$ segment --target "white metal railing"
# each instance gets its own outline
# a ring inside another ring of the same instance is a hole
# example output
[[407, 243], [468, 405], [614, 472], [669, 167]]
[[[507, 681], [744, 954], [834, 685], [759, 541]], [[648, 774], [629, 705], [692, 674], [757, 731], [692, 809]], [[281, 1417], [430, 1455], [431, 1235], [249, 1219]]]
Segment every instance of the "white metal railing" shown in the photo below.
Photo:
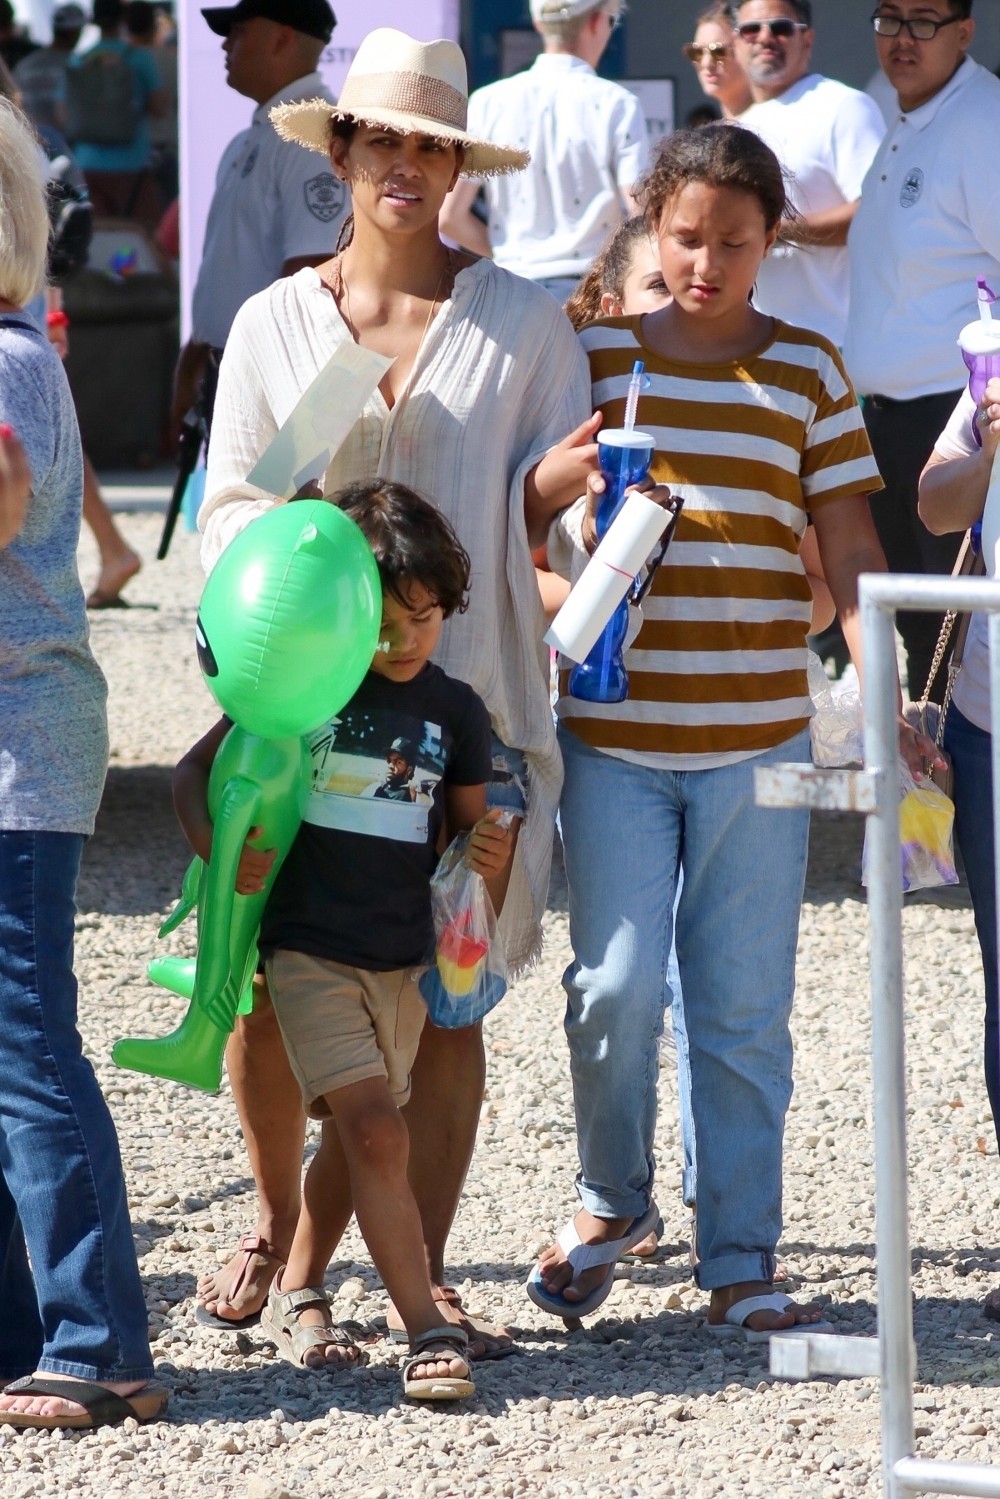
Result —
[[[894, 620], [897, 610], [980, 610], [988, 613], [991, 668], [995, 849], [1000, 851], [1000, 665], [1000, 582], [976, 579], [870, 574], [859, 580], [865, 672], [865, 750], [863, 771], [827, 771], [796, 766], [762, 768], [756, 773], [757, 802], [777, 806], [801, 805], [864, 812], [868, 818], [868, 888], [872, 1013], [878, 1322], [878, 1338], [823, 1336], [771, 1340], [771, 1372], [793, 1379], [819, 1374], [880, 1375], [884, 1490], [887, 1499], [923, 1492], [1000, 1499], [1000, 1467], [929, 1460], [914, 1454], [913, 1388], [916, 1364], [913, 1326], [907, 1191], [901, 888], [899, 838], [897, 687]], [[998, 879], [998, 928], [1000, 924], [1000, 883]]]

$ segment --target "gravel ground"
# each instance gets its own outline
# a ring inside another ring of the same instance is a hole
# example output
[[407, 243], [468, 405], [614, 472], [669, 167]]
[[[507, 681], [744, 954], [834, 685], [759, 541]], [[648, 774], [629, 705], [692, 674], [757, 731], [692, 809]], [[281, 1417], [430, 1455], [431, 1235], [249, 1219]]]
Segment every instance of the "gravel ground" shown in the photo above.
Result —
[[[518, 1328], [522, 1356], [477, 1366], [478, 1394], [467, 1409], [435, 1411], [403, 1404], [388, 1343], [373, 1341], [369, 1368], [328, 1379], [277, 1362], [253, 1335], [213, 1335], [195, 1325], [192, 1296], [197, 1273], [222, 1260], [238, 1234], [252, 1227], [253, 1195], [230, 1094], [211, 1098], [114, 1069], [107, 1055], [119, 1034], [167, 1030], [182, 1004], [144, 981], [158, 922], [171, 904], [187, 857], [169, 807], [170, 765], [214, 715], [190, 648], [200, 579], [195, 538], [179, 532], [167, 563], [150, 562], [128, 590], [135, 607], [94, 617], [93, 644], [111, 685], [112, 759], [105, 800], [80, 883], [77, 955], [83, 1031], [119, 1126], [159, 1376], [172, 1389], [169, 1421], [84, 1435], [0, 1432], [0, 1469], [4, 1499], [33, 1495], [209, 1495], [277, 1499], [337, 1493], [355, 1499], [407, 1496], [781, 1496], [822, 1499], [881, 1493], [877, 1381], [774, 1382], [764, 1349], [711, 1341], [703, 1328], [704, 1296], [691, 1284], [679, 1179], [673, 1058], [664, 1056], [659, 1199], [666, 1223], [664, 1261], [639, 1268], [622, 1266], [603, 1315], [572, 1335], [534, 1309], [521, 1290], [529, 1263], [571, 1211], [575, 1156], [558, 978], [569, 954], [564, 887], [556, 871], [543, 962], [489, 1020], [489, 1081], [478, 1151], [451, 1246], [453, 1278], [474, 1307]], [[960, 891], [907, 905], [909, 1119], [921, 1450], [926, 1455], [989, 1462], [1000, 1411], [995, 1336], [979, 1305], [998, 1277], [996, 1146], [980, 1067], [982, 982], [968, 898]], [[865, 911], [858, 882], [861, 822], [829, 815], [816, 820], [802, 928], [796, 1017], [797, 1087], [788, 1123], [784, 1255], [796, 1291], [834, 1304], [840, 1331], [875, 1332], [874, 1228]], [[327, 1277], [338, 1314], [378, 1325], [386, 1298], [353, 1230]], [[145, 556], [152, 557], [161, 521], [154, 513], [128, 513], [122, 523]], [[94, 557], [85, 543], [80, 564], [89, 578]]]

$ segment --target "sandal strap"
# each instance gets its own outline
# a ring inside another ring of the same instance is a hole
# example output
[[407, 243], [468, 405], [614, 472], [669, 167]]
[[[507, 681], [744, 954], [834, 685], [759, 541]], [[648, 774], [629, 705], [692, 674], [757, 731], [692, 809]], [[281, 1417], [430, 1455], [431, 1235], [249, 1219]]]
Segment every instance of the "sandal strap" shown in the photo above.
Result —
[[298, 1314], [306, 1308], [318, 1307], [328, 1311], [330, 1303], [324, 1289], [317, 1287], [309, 1287], [283, 1292], [272, 1287], [269, 1298], [272, 1312], [284, 1322], [297, 1318]]
[[411, 1338], [409, 1342], [410, 1356], [409, 1362], [425, 1362], [424, 1351], [434, 1346], [442, 1346], [450, 1350], [463, 1359], [467, 1359], [469, 1342], [468, 1334], [463, 1328], [453, 1325], [447, 1327], [433, 1328]]
[[261, 1234], [250, 1234], [242, 1235], [238, 1243], [238, 1254], [243, 1261], [233, 1275], [228, 1289], [221, 1298], [227, 1305], [234, 1305], [237, 1297], [248, 1281], [254, 1257], [258, 1257], [280, 1263], [279, 1257], [274, 1254], [268, 1242]]
[[291, 1347], [295, 1358], [301, 1363], [303, 1354], [311, 1348], [330, 1345], [353, 1350], [358, 1354], [360, 1363], [360, 1352], [348, 1334], [341, 1328], [335, 1325], [327, 1327], [298, 1325], [290, 1334]]

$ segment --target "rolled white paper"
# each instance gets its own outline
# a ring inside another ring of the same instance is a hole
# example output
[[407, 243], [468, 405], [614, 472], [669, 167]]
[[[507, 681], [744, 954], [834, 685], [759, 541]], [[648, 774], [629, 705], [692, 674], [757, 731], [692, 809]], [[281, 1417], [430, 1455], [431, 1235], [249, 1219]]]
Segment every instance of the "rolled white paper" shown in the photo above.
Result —
[[544, 641], [576, 664], [584, 661], [665, 530], [671, 518], [671, 512], [649, 500], [639, 492], [629, 494], [621, 510], [597, 548], [544, 637]]

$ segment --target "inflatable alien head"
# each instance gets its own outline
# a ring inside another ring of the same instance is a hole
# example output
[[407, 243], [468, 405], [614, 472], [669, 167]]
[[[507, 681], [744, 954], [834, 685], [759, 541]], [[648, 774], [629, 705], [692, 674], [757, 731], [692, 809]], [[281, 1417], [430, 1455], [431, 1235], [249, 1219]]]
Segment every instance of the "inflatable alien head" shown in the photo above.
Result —
[[316, 499], [279, 505], [258, 518], [226, 548], [207, 581], [200, 604], [196, 633], [199, 662], [208, 686], [223, 712], [248, 733], [270, 740], [301, 736], [322, 725], [354, 695], [370, 666], [378, 642], [381, 620], [381, 590], [375, 559], [359, 527], [334, 505]]

